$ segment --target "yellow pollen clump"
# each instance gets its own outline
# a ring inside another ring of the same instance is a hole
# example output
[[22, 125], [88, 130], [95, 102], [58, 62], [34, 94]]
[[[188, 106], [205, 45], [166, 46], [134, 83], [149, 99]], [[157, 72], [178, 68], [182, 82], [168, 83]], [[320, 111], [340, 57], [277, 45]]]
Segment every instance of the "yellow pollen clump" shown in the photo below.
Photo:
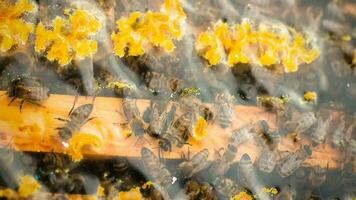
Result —
[[285, 67], [285, 72], [293, 72], [297, 71], [299, 65], [305, 63], [309, 64], [318, 58], [320, 53], [318, 49], [309, 49], [304, 38], [294, 30], [290, 28], [288, 32], [282, 33], [270, 30], [262, 25], [258, 28], [253, 28], [249, 22], [245, 21], [239, 24], [229, 27], [226, 23], [218, 22], [214, 25], [212, 29], [201, 33], [198, 37], [196, 43], [196, 48], [199, 54], [208, 61], [209, 65], [214, 65], [225, 62], [230, 66], [240, 63], [249, 63], [258, 64], [267, 67], [276, 64], [281, 64]]
[[36, 34], [35, 47], [35, 51], [39, 53], [46, 52], [46, 56], [48, 60], [52, 61], [56, 60], [61, 65], [65, 65], [70, 63], [73, 59], [80, 60], [91, 56], [96, 53], [97, 49], [97, 41], [91, 40], [90, 37], [94, 35], [98, 32], [101, 27], [101, 25], [97, 19], [89, 14], [83, 10], [78, 9], [68, 16], [69, 19], [64, 19], [60, 17], [55, 18], [52, 23], [52, 29], [47, 29], [41, 22], [37, 25], [35, 33]]
[[100, 197], [104, 197], [105, 195], [105, 191], [104, 186], [103, 188], [100, 184], [97, 189], [97, 191], [96, 196]]
[[76, 162], [80, 161], [83, 157], [82, 151], [85, 146], [91, 146], [89, 147], [99, 148], [101, 147], [103, 142], [101, 138], [97, 135], [96, 134], [82, 133], [75, 133], [71, 139], [70, 139], [68, 148], [66, 152], [67, 154], [71, 156], [72, 160]]
[[20, 197], [26, 198], [32, 195], [37, 192], [40, 188], [41, 186], [33, 177], [29, 176], [25, 175], [27, 176], [23, 176], [20, 181], [20, 185], [18, 191], [18, 193]]
[[206, 121], [203, 117], [198, 117], [198, 119], [195, 125], [194, 130], [193, 138], [198, 141], [202, 140], [207, 134], [207, 125], [208, 125]]
[[269, 188], [264, 187], [263, 189], [262, 187], [263, 192], [268, 193], [270, 193], [272, 195], [277, 195], [278, 194], [278, 190], [277, 189], [273, 187]]
[[11, 189], [7, 188], [8, 189], [1, 189], [0, 192], [0, 197], [5, 197], [7, 199], [14, 199], [16, 196], [16, 192]]
[[144, 189], [147, 189], [151, 187], [153, 184], [151, 181], [148, 181], [142, 185], [143, 190]]
[[134, 89], [134, 86], [131, 84], [123, 82], [117, 81], [113, 82], [110, 82], [107, 86], [107, 88], [113, 88], [124, 89], [122, 88]]
[[140, 192], [140, 188], [138, 187], [134, 188], [130, 189], [132, 190], [126, 191], [127, 192], [122, 191], [118, 193], [117, 200], [142, 200], [143, 198]]
[[317, 99], [317, 94], [315, 92], [307, 91], [309, 92], [305, 92], [303, 96], [303, 99], [308, 102], [316, 101]]
[[183, 34], [181, 26], [186, 17], [185, 13], [179, 4], [179, 0], [165, 0], [160, 12], [155, 12], [149, 11], [145, 13], [135, 12], [131, 13], [128, 17], [123, 17], [117, 21], [117, 25], [118, 31], [112, 33], [111, 37], [114, 44], [114, 52], [117, 56], [121, 57], [125, 56], [126, 53], [131, 56], [138, 56], [145, 53], [150, 44], [156, 47], [161, 47], [167, 52], [171, 52], [174, 50], [175, 46], [173, 42], [174, 39], [179, 40], [182, 38]]
[[232, 200], [253, 200], [254, 198], [250, 195], [243, 191], [229, 199]]
[[34, 26], [32, 23], [28, 23], [24, 22], [22, 18], [21, 18], [24, 13], [29, 12], [35, 12], [34, 5], [33, 5], [27, 0], [18, 0], [13, 6], [5, 2], [7, 1], [0, 1], [0, 52], [6, 52], [16, 45], [25, 45], [27, 42], [29, 34], [33, 32]]

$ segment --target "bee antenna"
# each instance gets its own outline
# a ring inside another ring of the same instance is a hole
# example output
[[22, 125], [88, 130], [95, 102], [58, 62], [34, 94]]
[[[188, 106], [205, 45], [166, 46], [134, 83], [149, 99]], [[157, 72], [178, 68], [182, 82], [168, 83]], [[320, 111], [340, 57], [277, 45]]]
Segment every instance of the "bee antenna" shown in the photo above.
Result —
[[91, 104], [92, 102], [93, 104], [95, 100], [98, 95], [99, 95], [100, 91], [98, 88], [97, 90], [94, 94], [92, 100]]

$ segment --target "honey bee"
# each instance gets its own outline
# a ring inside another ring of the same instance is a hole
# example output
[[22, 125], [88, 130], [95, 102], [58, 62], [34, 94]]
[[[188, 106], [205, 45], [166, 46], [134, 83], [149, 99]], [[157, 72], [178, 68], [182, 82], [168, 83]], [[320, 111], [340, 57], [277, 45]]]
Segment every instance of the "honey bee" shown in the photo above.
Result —
[[118, 188], [121, 190], [129, 190], [135, 186], [136, 184], [135, 179], [134, 181], [134, 176], [130, 168], [130, 166], [128, 160], [124, 158], [115, 158], [112, 163], [112, 172], [114, 176], [116, 179], [114, 180], [118, 180], [119, 184], [117, 184], [116, 188]]
[[336, 22], [337, 21], [327, 19], [323, 19], [325, 20], [322, 20], [322, 26], [327, 32], [331, 33], [336, 36], [342, 37], [342, 36], [346, 35], [351, 32], [350, 27], [344, 24]]
[[218, 195], [219, 195], [225, 199], [228, 199], [242, 191], [241, 187], [240, 187], [232, 180], [228, 178], [221, 177], [217, 177], [213, 182], [213, 184], [214, 188]]
[[178, 64], [180, 60], [180, 59], [173, 55], [170, 54], [166, 54], [160, 58], [161, 61], [163, 65], [167, 68], [171, 67], [173, 67], [171, 68], [176, 67], [177, 64], [178, 66]]
[[62, 140], [67, 141], [70, 139], [73, 134], [74, 133], [78, 131], [81, 127], [89, 121], [95, 118], [93, 117], [89, 118], [92, 112], [94, 107], [93, 103], [89, 103], [91, 104], [85, 104], [80, 106], [75, 109], [70, 111], [68, 115], [68, 119], [56, 118], [58, 120], [66, 122], [63, 127], [57, 128], [59, 136], [60, 136]]
[[344, 117], [343, 115], [340, 122], [337, 126], [334, 132], [334, 133], [331, 138], [331, 143], [333, 148], [337, 148], [337, 149], [345, 147], [345, 131], [344, 133], [345, 126], [345, 122]]
[[192, 158], [189, 158], [189, 151], [188, 154], [188, 158], [184, 158], [186, 157], [184, 155], [183, 158], [185, 161], [179, 164], [178, 168], [182, 170], [185, 178], [189, 178], [198, 172], [202, 170], [207, 167], [208, 163], [208, 159], [209, 153], [208, 149], [205, 148], [194, 155], [193, 156]]
[[308, 178], [308, 174], [307, 170], [304, 169], [306, 168], [299, 168], [291, 177], [291, 186], [296, 189], [297, 192], [298, 190], [298, 193], [304, 191], [308, 184], [307, 185]]
[[195, 181], [192, 180], [187, 182], [184, 188], [184, 191], [187, 196], [188, 199], [191, 200], [197, 199], [208, 200], [215, 200], [218, 198], [214, 195], [213, 190], [213, 188], [207, 183], [205, 183], [201, 184]]
[[255, 138], [261, 143], [265, 145], [270, 145], [271, 141], [271, 137], [269, 131], [269, 125], [267, 121], [263, 120], [258, 120], [253, 126], [253, 131], [251, 131], [255, 134]]
[[36, 170], [36, 174], [38, 174], [40, 179], [38, 179], [51, 189], [50, 190], [54, 192], [62, 190], [65, 190], [70, 174], [70, 172], [75, 166], [73, 162], [71, 161], [69, 157], [63, 155], [52, 153], [46, 153], [40, 161]]
[[303, 146], [301, 145], [300, 149], [293, 153], [290, 153], [279, 161], [277, 164], [277, 172], [283, 177], [287, 177], [293, 174], [302, 164], [312, 153], [312, 150], [311, 150], [309, 145], [305, 145]]
[[129, 173], [130, 170], [128, 162], [125, 158], [117, 158], [115, 159], [114, 159], [112, 164], [112, 168], [114, 172], [121, 176], [125, 174]]
[[[239, 179], [239, 182], [245, 187], [249, 188], [253, 185], [251, 184], [257, 184], [255, 180], [254, 179], [254, 169], [252, 161], [250, 157], [246, 152], [245, 154], [243, 154], [238, 164], [238, 170], [237, 175]], [[253, 186], [256, 187], [257, 187], [257, 185]]]
[[167, 117], [163, 114], [164, 115], [160, 115], [156, 109], [153, 109], [150, 117], [151, 121], [150, 122], [147, 130], [148, 134], [152, 136], [153, 137], [159, 137], [163, 134], [162, 133], [165, 123], [165, 117]]
[[232, 122], [234, 117], [233, 106], [232, 100], [233, 98], [232, 96], [226, 93], [218, 93], [216, 96], [216, 108], [217, 110], [219, 123], [221, 128], [225, 128], [224, 129], [230, 126]]
[[80, 194], [84, 193], [85, 189], [84, 186], [86, 181], [84, 176], [80, 174], [70, 174], [68, 178], [67, 177], [65, 185], [64, 187], [66, 192], [69, 193], [76, 194]]
[[289, 121], [285, 123], [288, 124], [293, 124], [295, 125], [295, 129], [294, 129], [296, 133], [303, 133], [310, 129], [317, 121], [317, 119], [314, 112], [304, 112], [306, 113], [302, 113], [297, 121]]
[[145, 122], [149, 123], [149, 125], [147, 131], [150, 136], [158, 138], [162, 136], [161, 135], [165, 133], [168, 127], [173, 120], [176, 108], [175, 106], [172, 106], [171, 111], [168, 113], [165, 112], [167, 105], [168, 102], [164, 101], [155, 101], [151, 100], [151, 104], [149, 108], [148, 107], [144, 113], [144, 118]]
[[222, 156], [219, 152], [217, 152], [219, 157], [219, 158], [212, 163], [209, 169], [209, 174], [214, 176], [215, 177], [222, 176], [226, 174], [226, 173], [229, 169], [231, 164], [234, 160], [236, 156], [237, 152], [237, 148], [234, 145], [230, 144], [229, 144]]
[[[150, 200], [163, 200], [168, 199], [168, 194], [161, 194], [161, 193], [154, 184], [150, 183], [146, 183], [140, 188], [140, 192], [145, 199]], [[165, 197], [167, 198], [164, 198]]]
[[139, 56], [137, 61], [138, 61], [140, 65], [144, 65], [144, 66], [148, 67], [148, 68], [158, 72], [163, 72], [164, 70], [164, 66], [152, 55], [146, 53], [140, 56]]
[[10, 86], [7, 92], [8, 96], [12, 98], [9, 104], [7, 105], [11, 105], [12, 102], [17, 98], [21, 99], [20, 106], [20, 112], [22, 109], [23, 105], [25, 101], [41, 107], [41, 103], [47, 99], [48, 99], [49, 95], [49, 88], [45, 87], [38, 79], [25, 76], [18, 76], [18, 77], [12, 80], [10, 84]]
[[160, 186], [164, 188], [168, 188], [169, 185], [171, 185], [172, 179], [171, 173], [167, 170], [163, 163], [162, 164], [159, 160], [151, 150], [145, 147], [144, 146], [141, 150], [141, 157], [143, 161], [144, 166], [146, 170], [146, 171], [152, 179], [152, 181], [156, 183]]
[[162, 98], [169, 97], [170, 89], [169, 80], [165, 77], [163, 73], [154, 72], [152, 71], [148, 71], [145, 75], [145, 79], [147, 87], [148, 87], [149, 91], [151, 91], [153, 95], [158, 96], [159, 96]]
[[237, 146], [246, 142], [254, 138], [253, 131], [252, 133], [253, 127], [253, 126], [251, 123], [240, 128], [233, 130], [231, 135], [230, 136], [229, 140], [233, 145]]
[[258, 105], [263, 108], [270, 112], [274, 112], [281, 111], [285, 110], [285, 105], [289, 100], [288, 98], [282, 97], [281, 98], [268, 96], [259, 96], [255, 99], [257, 100], [257, 105]]
[[327, 130], [329, 129], [331, 118], [328, 119], [324, 122], [322, 118], [320, 116], [317, 123], [317, 125], [316, 130], [312, 132], [310, 138], [311, 136], [312, 145], [315, 146], [324, 142], [325, 142], [326, 137], [328, 133]]
[[122, 103], [124, 115], [133, 134], [134, 135], [140, 138], [143, 138], [144, 134], [146, 131], [146, 125], [140, 115], [140, 113], [137, 106], [137, 102], [133, 99], [127, 97], [123, 99]]
[[181, 108], [184, 112], [198, 112], [202, 106], [202, 104], [201, 100], [195, 95], [199, 94], [199, 89], [195, 88], [185, 88], [180, 92], [179, 99], [179, 104]]
[[258, 160], [258, 164], [257, 162], [258, 168], [259, 170], [266, 173], [271, 173], [274, 169], [277, 163], [277, 157], [275, 153], [275, 152], [265, 148], [262, 152]]
[[268, 134], [269, 143], [268, 146], [265, 146], [262, 151], [257, 164], [260, 171], [268, 173], [271, 173], [274, 169], [278, 161], [276, 153], [278, 145], [279, 145], [281, 138], [279, 133], [277, 132], [273, 133]]
[[327, 169], [328, 167], [326, 169], [321, 167], [322, 166], [316, 165], [318, 166], [312, 167], [312, 168], [308, 178], [310, 186], [313, 188], [316, 188], [323, 184], [325, 182], [326, 178]]
[[159, 145], [162, 150], [171, 152], [173, 146], [180, 147], [184, 146], [182, 145], [187, 144], [188, 139], [191, 134], [192, 126], [192, 122], [194, 121], [194, 117], [195, 113], [187, 112], [178, 117], [173, 123], [172, 126], [168, 127], [168, 128], [165, 134], [163, 134], [159, 141]]

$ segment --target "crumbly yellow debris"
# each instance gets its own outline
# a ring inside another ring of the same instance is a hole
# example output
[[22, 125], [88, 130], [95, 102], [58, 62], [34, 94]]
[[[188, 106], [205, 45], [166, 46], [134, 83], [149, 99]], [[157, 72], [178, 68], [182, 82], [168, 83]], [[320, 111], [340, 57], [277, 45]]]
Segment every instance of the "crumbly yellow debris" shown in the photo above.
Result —
[[193, 138], [198, 141], [202, 140], [207, 134], [207, 125], [208, 125], [206, 121], [203, 117], [198, 117], [198, 119], [195, 125], [194, 130]]
[[114, 44], [114, 52], [117, 56], [121, 57], [125, 56], [126, 53], [131, 56], [138, 56], [145, 53], [150, 44], [156, 47], [160, 47], [167, 52], [172, 52], [175, 47], [173, 40], [180, 40], [183, 35], [182, 24], [186, 17], [185, 13], [179, 3], [179, 0], [165, 0], [160, 12], [155, 12], [149, 11], [145, 13], [135, 12], [131, 13], [128, 17], [122, 17], [117, 22], [117, 27], [118, 31], [112, 33], [111, 37]]
[[272, 106], [275, 109], [280, 110], [284, 110], [285, 105], [290, 99], [286, 97], [287, 98], [281, 97], [276, 97], [264, 95], [265, 96], [258, 96], [256, 97], [257, 105], [263, 106], [266, 105]]
[[183, 88], [180, 92], [180, 96], [182, 97], [192, 95], [199, 95], [200, 93], [200, 89], [195, 87], [186, 87], [188, 88]]
[[317, 99], [317, 94], [316, 92], [308, 91], [309, 92], [305, 92], [303, 96], [304, 101], [311, 102], [316, 101]]
[[351, 40], [351, 36], [349, 35], [345, 35], [341, 37], [342, 40], [347, 42]]
[[29, 176], [25, 175], [27, 176], [23, 176], [20, 181], [20, 185], [18, 191], [19, 196], [25, 198], [27, 198], [37, 192], [41, 187], [41, 186], [33, 177]]
[[270, 193], [272, 195], [277, 195], [278, 194], [278, 190], [277, 189], [273, 187], [269, 188], [264, 187], [263, 189], [262, 187], [262, 191], [266, 193]]
[[89, 57], [96, 53], [97, 49], [97, 41], [89, 39], [98, 32], [101, 27], [100, 23], [97, 19], [86, 12], [86, 11], [78, 9], [68, 16], [68, 20], [57, 16], [52, 23], [52, 29], [46, 28], [41, 22], [37, 25], [35, 33], [36, 37], [35, 42], [35, 51], [39, 53], [46, 52], [47, 59], [51, 61], [57, 61], [61, 65], [68, 65], [73, 59], [80, 60]]
[[231, 27], [220, 21], [213, 25], [212, 29], [201, 33], [198, 37], [196, 43], [196, 48], [199, 54], [208, 61], [209, 65], [214, 65], [225, 62], [230, 66], [240, 63], [253, 63], [268, 67], [274, 64], [281, 64], [285, 67], [285, 72], [294, 72], [298, 70], [298, 66], [305, 63], [308, 64], [312, 62], [318, 58], [320, 54], [319, 50], [315, 48], [307, 48], [307, 43], [301, 34], [290, 28], [288, 32], [284, 33], [271, 30], [262, 25], [254, 29], [249, 21], [244, 21]]
[[122, 88], [134, 89], [134, 86], [131, 84], [123, 82], [117, 81], [113, 82], [111, 82], [106, 86], [109, 88], [113, 88], [124, 89]]
[[34, 5], [29, 2], [29, 0], [20, 0], [13, 4], [9, 4], [4, 1], [0, 1], [0, 52], [6, 52], [14, 46], [19, 45], [26, 45], [29, 35], [29, 34], [33, 32], [34, 26], [32, 23], [28, 23], [23, 21], [22, 17], [24, 13], [31, 12], [35, 12]]
[[356, 50], [355, 48], [354, 53], [353, 64], [355, 64], [356, 66]]
[[125, 138], [130, 137], [132, 134], [132, 130], [129, 130], [127, 129], [122, 132], [124, 133], [122, 133]]
[[76, 162], [80, 161], [83, 157], [82, 151], [83, 147], [88, 146], [90, 146], [96, 148], [100, 148], [102, 145], [102, 139], [100, 139], [97, 135], [93, 134], [85, 133], [77, 133], [73, 135], [73, 136], [69, 141], [69, 145], [66, 151], [67, 154], [71, 156], [72, 160]]
[[124, 192], [123, 191], [118, 193], [117, 200], [142, 200], [143, 198], [140, 192], [140, 188], [138, 187], [134, 188], [131, 189], [131, 190]]
[[153, 183], [150, 181], [148, 181], [141, 186], [143, 187], [141, 188], [146, 189], [151, 187]]
[[229, 199], [232, 200], [252, 200], [254, 199], [253, 196], [250, 195], [246, 192], [243, 191], [241, 192], [240, 193], [236, 195]]
[[7, 188], [5, 189], [1, 189], [0, 192], [0, 197], [5, 197], [7, 199], [14, 199], [16, 196], [17, 195], [16, 192], [11, 189]]
[[100, 184], [97, 189], [97, 191], [96, 195], [99, 197], [103, 197], [105, 195], [104, 191], [105, 192], [104, 186], [103, 188]]

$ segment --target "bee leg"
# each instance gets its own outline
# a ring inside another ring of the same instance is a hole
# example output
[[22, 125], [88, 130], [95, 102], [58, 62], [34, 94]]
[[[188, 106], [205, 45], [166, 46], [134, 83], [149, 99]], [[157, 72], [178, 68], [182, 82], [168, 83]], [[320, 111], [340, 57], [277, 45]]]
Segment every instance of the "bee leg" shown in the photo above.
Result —
[[68, 116], [70, 116], [74, 109], [76, 103], [78, 99], [78, 94], [76, 94], [75, 97], [73, 104], [68, 114]]
[[8, 105], [9, 107], [12, 103], [16, 98], [17, 97], [13, 97], [9, 103]]
[[61, 118], [54, 118], [57, 120], [61, 121], [68, 122], [69, 120]]
[[24, 98], [22, 101], [21, 99], [20, 106], [20, 112], [22, 112], [22, 108], [25, 101]]
[[90, 117], [92, 118], [88, 118], [85, 122], [84, 124], [87, 123], [92, 120], [98, 117]]
[[220, 159], [222, 156], [220, 152], [224, 150], [224, 149], [222, 146], [221, 148], [217, 150], [215, 148], [215, 153]]
[[190, 160], [190, 150], [188, 145], [188, 153], [187, 160]]
[[190, 157], [189, 153], [190, 155], [189, 150], [189, 146], [188, 148], [187, 157], [186, 155], [183, 151], [181, 154], [181, 159], [183, 160], [187, 160], [187, 162], [190, 158]]
[[123, 122], [125, 123], [112, 123], [115, 125], [124, 126], [128, 126], [130, 124], [127, 122]]
[[184, 152], [182, 152], [180, 157], [181, 157], [182, 160], [186, 160], [186, 156], [185, 156]]

